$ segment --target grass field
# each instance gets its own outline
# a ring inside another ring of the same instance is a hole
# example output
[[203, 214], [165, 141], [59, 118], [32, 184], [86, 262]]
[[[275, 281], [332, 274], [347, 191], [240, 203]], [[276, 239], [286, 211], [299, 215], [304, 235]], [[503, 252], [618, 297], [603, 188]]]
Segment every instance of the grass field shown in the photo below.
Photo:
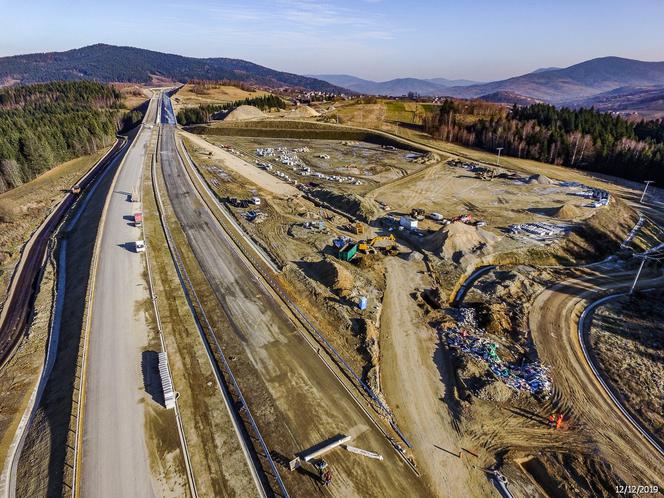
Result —
[[251, 92], [232, 86], [220, 84], [205, 88], [203, 93], [197, 93], [194, 85], [190, 84], [185, 84], [173, 97], [173, 104], [175, 112], [184, 107], [206, 104], [220, 104], [268, 95], [268, 92], [258, 90]]

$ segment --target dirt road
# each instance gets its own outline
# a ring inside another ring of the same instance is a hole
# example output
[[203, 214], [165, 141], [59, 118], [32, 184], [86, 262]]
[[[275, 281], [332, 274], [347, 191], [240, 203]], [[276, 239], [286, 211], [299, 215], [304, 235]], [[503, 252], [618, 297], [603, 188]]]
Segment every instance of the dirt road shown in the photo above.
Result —
[[160, 155], [169, 197], [194, 253], [229, 321], [229, 326], [222, 329], [219, 339], [223, 347], [232, 350], [238, 381], [271, 452], [290, 460], [297, 453], [339, 433], [354, 435], [352, 444], [382, 454], [385, 460], [379, 461], [347, 453], [342, 448], [325, 456], [335, 474], [332, 484], [326, 488], [321, 487], [312, 469], [307, 468], [301, 473], [291, 473], [281, 469], [287, 487], [294, 496], [308, 496], [322, 494], [350, 497], [409, 495], [426, 496], [424, 485], [398, 456], [386, 440], [297, 331], [295, 325], [237, 253], [237, 249], [198, 195], [182, 165], [176, 151], [173, 127], [165, 125], [162, 134]]
[[436, 344], [435, 331], [426, 325], [416, 303], [410, 296], [416, 287], [423, 287], [422, 278], [415, 270], [413, 265], [399, 258], [390, 258], [386, 260], [387, 284], [381, 318], [381, 373], [382, 387], [389, 404], [393, 407], [397, 421], [409, 435], [418, 466], [436, 496], [491, 496], [495, 491], [481, 472], [472, 468], [462, 459], [457, 456], [460, 451], [459, 434], [455, 428], [454, 403], [448, 390], [451, 385], [442, 352]]
[[[664, 459], [628, 421], [615, 406], [594, 376], [585, 359], [578, 340], [578, 318], [587, 300], [603, 290], [627, 290], [634, 277], [633, 271], [601, 275], [597, 274], [586, 278], [565, 281], [542, 292], [534, 301], [529, 323], [535, 344], [543, 362], [550, 365], [555, 388], [554, 399], [570, 417], [572, 425], [582, 425], [593, 438], [603, 458], [612, 465], [627, 485], [661, 485], [664, 481]], [[640, 281], [641, 286], [663, 285], [664, 278], [650, 275]]]

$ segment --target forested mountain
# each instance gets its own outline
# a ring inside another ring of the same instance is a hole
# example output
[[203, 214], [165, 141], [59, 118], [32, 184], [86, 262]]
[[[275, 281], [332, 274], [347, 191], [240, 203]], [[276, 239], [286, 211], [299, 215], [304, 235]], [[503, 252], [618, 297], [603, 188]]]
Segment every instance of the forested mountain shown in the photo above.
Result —
[[660, 184], [664, 182], [664, 121], [660, 120], [632, 123], [618, 116], [602, 113], [592, 109], [557, 109], [551, 105], [537, 104], [521, 107], [515, 106], [510, 109], [497, 108], [488, 116], [485, 109], [479, 109], [476, 115], [467, 116], [473, 109], [453, 100], [446, 100], [440, 107], [439, 112], [428, 116], [424, 127], [436, 137], [448, 141], [495, 151], [497, 147], [504, 147], [504, 154], [614, 175], [633, 180], [654, 180]]
[[225, 58], [193, 58], [130, 47], [121, 47], [110, 45], [98, 44], [68, 51], [22, 55], [0, 58], [0, 82], [7, 84], [17, 82], [26, 83], [45, 82], [61, 80], [93, 80], [103, 82], [124, 82], [149, 83], [154, 80], [170, 80], [176, 82], [185, 82], [191, 79], [214, 80], [232, 80], [252, 83], [272, 88], [283, 87], [292, 87], [334, 93], [342, 93], [342, 89], [323, 81], [312, 78], [274, 70], [242, 60]]
[[624, 86], [641, 86], [664, 85], [664, 62], [647, 62], [616, 57], [604, 57], [587, 61], [561, 69], [546, 69], [500, 81], [476, 85], [449, 87], [447, 95], [464, 98], [474, 98], [500, 91], [508, 91], [551, 103], [557, 103], [592, 96]]
[[0, 192], [13, 188], [32, 179], [57, 164], [78, 156], [91, 153], [113, 142], [116, 132], [122, 121], [121, 94], [110, 86], [92, 82], [58, 82], [0, 89]]

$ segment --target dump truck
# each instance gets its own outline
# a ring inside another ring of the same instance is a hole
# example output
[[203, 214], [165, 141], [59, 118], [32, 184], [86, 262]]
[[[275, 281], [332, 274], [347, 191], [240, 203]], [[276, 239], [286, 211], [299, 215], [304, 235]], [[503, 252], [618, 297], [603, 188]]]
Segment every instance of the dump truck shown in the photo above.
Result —
[[136, 212], [134, 215], [134, 226], [139, 227], [142, 225], [142, 213], [140, 212]]
[[133, 189], [130, 195], [130, 202], [136, 202], [134, 203], [140, 202], [140, 194], [138, 189]]
[[140, 253], [145, 251], [145, 242], [142, 240], [138, 240], [134, 243], [135, 247], [135, 251], [136, 253]]

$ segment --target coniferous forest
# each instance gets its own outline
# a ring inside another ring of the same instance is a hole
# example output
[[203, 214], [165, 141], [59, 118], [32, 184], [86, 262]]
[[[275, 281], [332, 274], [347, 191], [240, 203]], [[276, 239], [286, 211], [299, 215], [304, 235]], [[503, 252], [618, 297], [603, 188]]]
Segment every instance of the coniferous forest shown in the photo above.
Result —
[[121, 108], [122, 98], [120, 92], [110, 86], [94, 82], [81, 81], [77, 82], [58, 82], [5, 88], [0, 90], [0, 193], [29, 181], [57, 164], [85, 154], [89, 154], [113, 142], [117, 130], [131, 125], [137, 118], [136, 113], [124, 113]]
[[536, 104], [508, 109], [495, 107], [489, 111], [487, 106], [470, 104], [466, 102], [447, 99], [442, 104], [437, 113], [430, 114], [425, 120], [425, 129], [435, 137], [464, 145], [494, 151], [499, 147], [504, 147], [503, 154], [617, 176], [633, 180], [652, 180], [664, 185], [664, 120], [632, 122], [619, 116], [588, 109], [557, 108], [544, 104]]

